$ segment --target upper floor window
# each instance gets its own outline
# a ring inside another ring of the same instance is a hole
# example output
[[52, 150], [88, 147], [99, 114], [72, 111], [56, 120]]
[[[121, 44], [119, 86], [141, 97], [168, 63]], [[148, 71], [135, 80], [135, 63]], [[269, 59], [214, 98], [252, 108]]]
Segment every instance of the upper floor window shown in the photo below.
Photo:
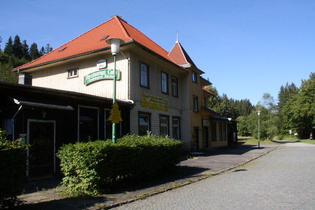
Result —
[[198, 96], [195, 96], [194, 94], [193, 99], [193, 110], [194, 112], [198, 112]]
[[178, 95], [178, 79], [176, 77], [172, 77], [171, 81], [172, 89], [172, 96], [173, 96], [177, 97]]
[[168, 93], [168, 75], [166, 73], [162, 72], [161, 75], [161, 92], [164, 93]]
[[140, 86], [147, 87], [149, 87], [149, 66], [143, 63], [140, 63]]
[[78, 69], [72, 69], [68, 70], [68, 78], [71, 78], [78, 77]]
[[203, 107], [208, 108], [208, 97], [204, 97], [203, 100]]
[[192, 72], [192, 81], [196, 83], [197, 83], [197, 73], [193, 71]]

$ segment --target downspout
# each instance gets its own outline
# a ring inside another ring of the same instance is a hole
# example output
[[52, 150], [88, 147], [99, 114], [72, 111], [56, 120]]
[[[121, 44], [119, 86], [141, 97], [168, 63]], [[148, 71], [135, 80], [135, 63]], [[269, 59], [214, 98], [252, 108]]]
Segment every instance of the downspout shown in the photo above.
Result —
[[20, 105], [20, 106], [14, 115], [13, 114], [12, 121], [12, 131], [13, 129], [12, 134], [12, 141], [16, 140], [15, 139], [15, 118], [18, 114], [22, 108], [23, 106], [24, 105]]

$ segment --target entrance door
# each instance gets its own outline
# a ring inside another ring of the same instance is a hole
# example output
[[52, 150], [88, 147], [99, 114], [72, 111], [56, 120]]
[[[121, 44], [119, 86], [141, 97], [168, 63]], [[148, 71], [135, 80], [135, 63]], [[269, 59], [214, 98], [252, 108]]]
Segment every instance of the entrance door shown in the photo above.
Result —
[[208, 138], [209, 134], [208, 127], [207, 126], [203, 126], [203, 130], [202, 128], [203, 134], [203, 147], [205, 148], [209, 148], [209, 142]]
[[31, 146], [27, 153], [28, 155], [27, 168], [28, 168], [27, 172], [27, 176], [31, 177], [35, 177], [46, 176], [51, 175], [55, 173], [55, 121], [48, 121], [28, 120], [28, 142]]

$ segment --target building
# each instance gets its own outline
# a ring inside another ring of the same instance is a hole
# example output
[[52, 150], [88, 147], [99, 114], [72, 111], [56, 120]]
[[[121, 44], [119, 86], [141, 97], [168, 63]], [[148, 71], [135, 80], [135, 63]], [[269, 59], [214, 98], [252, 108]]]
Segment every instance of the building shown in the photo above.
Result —
[[70, 142], [112, 138], [111, 133], [111, 123], [108, 119], [112, 105], [113, 91], [113, 74], [114, 62], [109, 45], [105, 41], [110, 38], [118, 38], [124, 41], [115, 62], [118, 73], [116, 96], [123, 121], [117, 127], [117, 133], [121, 136], [128, 133], [133, 134], [146, 135], [148, 131], [156, 135], [167, 135], [183, 141], [185, 150], [190, 151], [213, 147], [226, 146], [235, 141], [236, 131], [236, 123], [225, 118], [220, 118], [218, 113], [211, 111], [207, 106], [208, 98], [214, 94], [203, 87], [212, 84], [201, 76], [204, 72], [197, 67], [177, 39], [169, 53], [138, 30], [119, 17], [114, 15], [111, 19], [72, 40], [41, 57], [15, 69], [19, 74], [19, 84], [11, 85], [4, 83], [0, 83], [3, 87], [0, 96], [7, 106], [0, 106], [0, 110], [11, 109], [6, 115], [1, 114], [2, 127], [6, 128], [13, 137], [24, 136], [29, 143], [34, 143], [36, 138], [42, 138], [49, 137], [45, 144], [52, 142], [50, 152], [51, 156], [50, 161], [53, 165], [53, 173], [56, 173], [56, 159], [54, 154], [60, 145]]

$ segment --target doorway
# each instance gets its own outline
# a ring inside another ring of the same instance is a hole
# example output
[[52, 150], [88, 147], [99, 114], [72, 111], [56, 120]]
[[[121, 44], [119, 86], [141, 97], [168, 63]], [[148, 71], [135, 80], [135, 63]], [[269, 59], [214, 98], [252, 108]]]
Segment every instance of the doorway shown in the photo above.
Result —
[[27, 143], [31, 145], [27, 152], [27, 170], [26, 175], [29, 177], [40, 177], [49, 176], [53, 175], [56, 171], [55, 155], [56, 151], [55, 146], [55, 136], [56, 131], [55, 129], [56, 125], [56, 121], [37, 120], [33, 120], [29, 119], [28, 122], [28, 134]]

